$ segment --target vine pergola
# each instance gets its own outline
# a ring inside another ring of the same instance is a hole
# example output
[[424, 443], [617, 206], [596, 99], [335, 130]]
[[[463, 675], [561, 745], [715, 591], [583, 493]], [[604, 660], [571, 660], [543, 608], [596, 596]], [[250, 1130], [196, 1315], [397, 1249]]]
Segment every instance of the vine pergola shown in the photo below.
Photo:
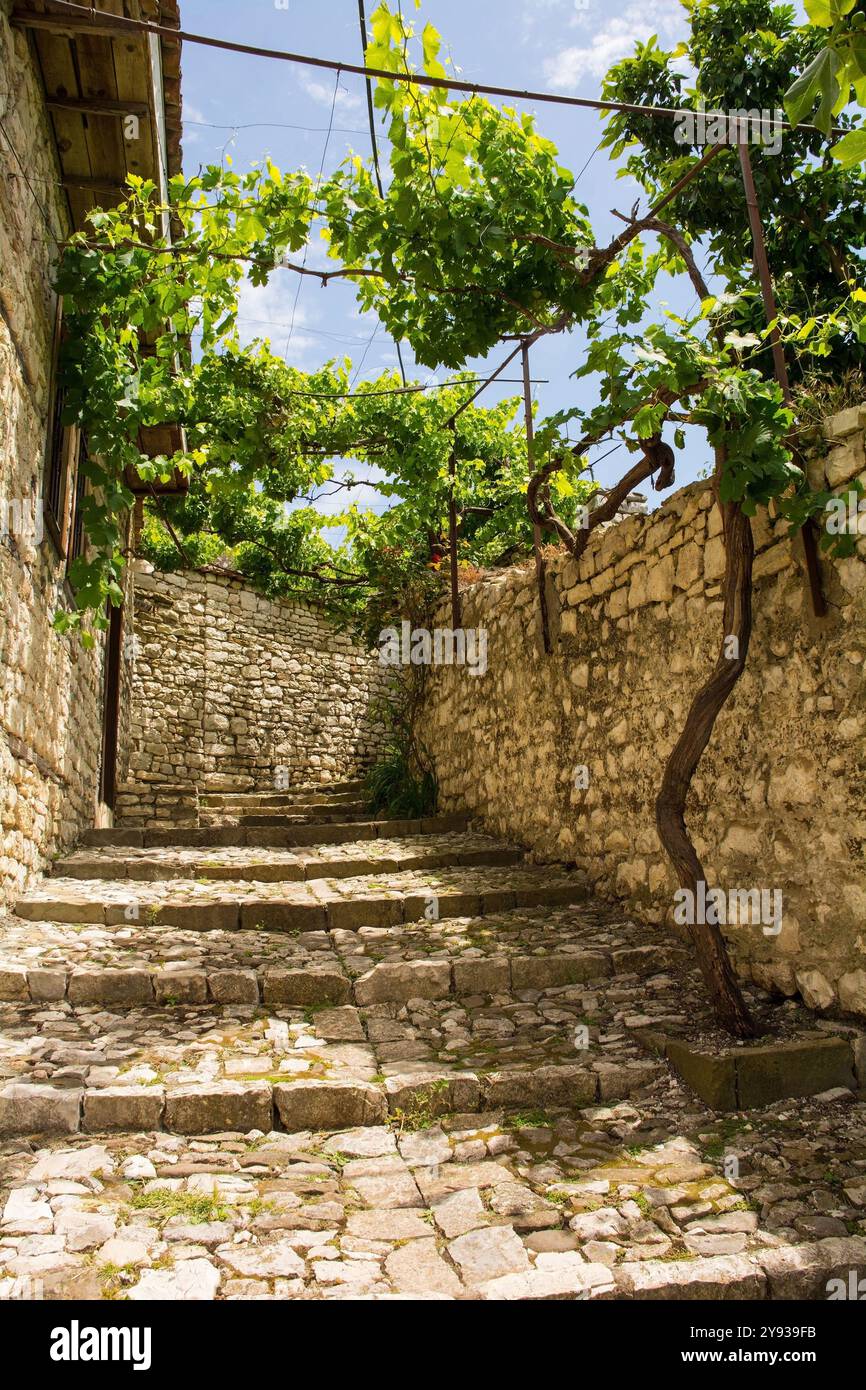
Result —
[[[106, 599], [119, 604], [119, 517], [131, 498], [124, 482], [131, 467], [149, 488], [174, 471], [209, 474], [208, 488], [228, 491], [257, 477], [276, 499], [294, 500], [329, 455], [384, 460], [399, 470], [419, 420], [410, 403], [429, 399], [420, 387], [390, 382], [340, 391], [346, 380], [326, 371], [307, 380], [307, 390], [265, 351], [250, 363], [233, 339], [238, 285], [243, 272], [259, 285], [279, 268], [328, 283], [347, 278], [396, 339], [409, 341], [419, 362], [456, 372], [431, 423], [424, 477], [445, 477], [448, 537], [434, 538], [448, 557], [453, 626], [461, 624], [458, 559], [461, 464], [481, 457], [491, 468], [515, 443], [502, 418], [480, 444], [478, 399], [518, 363], [524, 398], [525, 507], [532, 532], [543, 644], [549, 652], [543, 544], [552, 535], [579, 561], [594, 529], [614, 518], [628, 494], [651, 478], [659, 491], [675, 482], [675, 450], [663, 437], [664, 426], [702, 425], [714, 452], [713, 480], [726, 546], [723, 629], [717, 663], [696, 696], [663, 773], [655, 811], [659, 837], [681, 887], [696, 895], [706, 875], [686, 826], [686, 797], [717, 720], [745, 668], [751, 636], [753, 541], [750, 517], [764, 504], [801, 534], [813, 611], [824, 614], [815, 521], [826, 500], [805, 483], [785, 358], [785, 333], [803, 340], [802, 324], [787, 325], [776, 307], [746, 132], [735, 142], [767, 328], [757, 339], [731, 332], [728, 304], [711, 293], [677, 218], [677, 200], [731, 145], [713, 143], [642, 216], [634, 207], [617, 237], [599, 249], [550, 147], [527, 118], [491, 106], [485, 95], [547, 97], [460, 82], [439, 63], [437, 36], [423, 31], [424, 73], [410, 68], [411, 28], [383, 4], [373, 16], [373, 39], [362, 67], [270, 52], [266, 56], [365, 75], [391, 125], [393, 179], [388, 189], [357, 159], [326, 181], [267, 167], [240, 177], [222, 168], [172, 183], [171, 206], [162, 210], [154, 188], [139, 181], [119, 208], [96, 214], [67, 247], [58, 285], [70, 304], [65, 372], [68, 419], [87, 428], [93, 449], [86, 525], [94, 550], [79, 566], [79, 608], [99, 614]], [[577, 324], [586, 327], [590, 346], [578, 375], [603, 374], [604, 398], [592, 412], [567, 411], [535, 426], [531, 396], [532, 346]], [[754, 1035], [754, 1026], [717, 924], [689, 926], [695, 954], [720, 1022], [739, 1038]], [[564, 505], [588, 450], [619, 432], [635, 459], [580, 527]], [[634, 332], [661, 269], [686, 273], [702, 306], [697, 318]], [[147, 462], [136, 447], [140, 428], [175, 419], [192, 429], [192, 443], [173, 457]], [[296, 260], [316, 219], [323, 220], [338, 267], [319, 272]], [[363, 587], [365, 577], [325, 559], [294, 574], [339, 589]], [[572, 98], [550, 98], [576, 106], [627, 111], [669, 121], [675, 110]], [[510, 350], [494, 371], [469, 381], [464, 363], [507, 342]], [[836, 316], [809, 326], [816, 344], [839, 328]], [[182, 33], [181, 39], [252, 53], [263, 51]], [[131, 25], [158, 33], [160, 26], [102, 18], [112, 31]], [[194, 329], [202, 331], [201, 360], [194, 364], [189, 340]], [[267, 471], [261, 473], [260, 450], [276, 436]], [[662, 249], [647, 257], [640, 238], [655, 235]], [[233, 404], [225, 399], [226, 381], [241, 384]], [[576, 416], [581, 426], [577, 444], [565, 432]], [[605, 316], [616, 318], [617, 332], [603, 336]], [[171, 215], [171, 237], [163, 230], [161, 211]], [[760, 369], [769, 348], [774, 374]]]

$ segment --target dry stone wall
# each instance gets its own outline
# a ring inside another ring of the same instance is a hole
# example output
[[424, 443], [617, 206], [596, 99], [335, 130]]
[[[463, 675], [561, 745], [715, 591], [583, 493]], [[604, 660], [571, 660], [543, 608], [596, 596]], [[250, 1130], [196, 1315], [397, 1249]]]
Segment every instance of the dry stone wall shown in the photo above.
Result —
[[[488, 674], [479, 677], [457, 667], [432, 668], [420, 727], [439, 776], [443, 810], [468, 809], [496, 833], [515, 837], [544, 859], [576, 863], [591, 887], [650, 921], [673, 921], [675, 883], [654, 829], [654, 804], [664, 763], [682, 728], [692, 698], [716, 660], [721, 635], [724, 552], [720, 517], [706, 482], [679, 490], [654, 515], [624, 518], [593, 538], [580, 563], [558, 554], [549, 565], [548, 596], [554, 651], [542, 654], [534, 572], [516, 568], [479, 581], [464, 593], [463, 625], [488, 630]], [[776, 936], [757, 924], [726, 928], [739, 970], [766, 988], [803, 996], [813, 1007], [866, 1016], [866, 534], [859, 537], [856, 557], [823, 565], [830, 610], [826, 620], [813, 618], [800, 544], [773, 532], [764, 513], [756, 519], [755, 632], [746, 672], [722, 716], [694, 783], [687, 817], [712, 886], [782, 890], [783, 926]], [[827, 424], [828, 452], [812, 466], [842, 496], [855, 476], [864, 481], [866, 407], [844, 411]]]
[[97, 794], [100, 758], [103, 648], [88, 653], [73, 639], [61, 639], [52, 631], [52, 617], [69, 599], [65, 584], [65, 566], [48, 538], [41, 538], [41, 498], [56, 298], [51, 287], [56, 246], [70, 231], [43, 95], [30, 58], [25, 35], [8, 26], [8, 0], [0, 0], [0, 71], [4, 75], [3, 124], [33, 188], [29, 187], [5, 139], [0, 142], [0, 831], [0, 905], [19, 891], [48, 861], [98, 818]]
[[195, 824], [202, 794], [227, 791], [267, 791], [350, 780], [362, 773], [375, 758], [384, 738], [380, 710], [389, 688], [386, 669], [307, 604], [268, 601], [236, 577], [216, 570], [165, 574], [137, 564], [135, 661], [126, 777], [119, 802], [119, 815], [127, 825]]

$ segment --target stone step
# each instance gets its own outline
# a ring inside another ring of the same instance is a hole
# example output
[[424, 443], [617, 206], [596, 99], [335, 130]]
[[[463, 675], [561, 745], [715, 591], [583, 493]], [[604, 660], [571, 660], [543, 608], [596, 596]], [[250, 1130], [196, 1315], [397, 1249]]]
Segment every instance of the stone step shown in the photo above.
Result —
[[368, 803], [358, 800], [335, 805], [322, 805], [300, 804], [291, 808], [278, 806], [257, 808], [249, 810], [200, 810], [199, 821], [203, 826], [221, 826], [235, 824], [241, 827], [264, 828], [274, 827], [283, 828], [308, 824], [319, 825], [356, 823], [370, 820], [371, 813]]
[[[80, 1124], [87, 1128], [269, 1128], [267, 1104], [275, 1105], [286, 1129], [368, 1123], [375, 1115], [500, 1107], [586, 1104], [628, 1095], [669, 1071], [668, 1063], [646, 1051], [639, 1032], [648, 1025], [671, 1027], [680, 1005], [700, 1018], [700, 985], [694, 971], [683, 971], [681, 946], [658, 929], [618, 922], [595, 903], [549, 911], [512, 910], [497, 917], [272, 939], [261, 933], [179, 934], [164, 928], [51, 929], [46, 942], [30, 927], [43, 955], [28, 958], [27, 925], [11, 926], [0, 977], [7, 988], [24, 983], [39, 1001], [0, 1004], [0, 1128]], [[124, 949], [152, 953], [133, 964]], [[160, 934], [172, 944], [159, 957]]]
[[231, 802], [246, 804], [258, 801], [288, 803], [295, 801], [311, 802], [356, 797], [364, 794], [365, 784], [362, 780], [342, 783], [303, 786], [278, 789], [272, 786], [244, 791], [204, 791], [199, 798], [202, 804], [218, 806]]
[[518, 907], [549, 906], [580, 902], [585, 896], [584, 882], [580, 874], [535, 865], [508, 868], [472, 867], [391, 873], [382, 879], [370, 876], [291, 883], [203, 883], [183, 878], [152, 883], [58, 878], [47, 880], [17, 901], [16, 913], [25, 920], [110, 924], [143, 921], [201, 930], [244, 929], [283, 931], [385, 927], [407, 922], [457, 916], [481, 916]]
[[545, 1106], [579, 1107], [628, 1098], [662, 1076], [663, 1065], [646, 1060], [601, 1072], [578, 1064], [546, 1065], [482, 1074], [431, 1069], [394, 1075], [381, 1082], [343, 1076], [277, 1077], [238, 1080], [218, 1079], [186, 1084], [112, 1085], [81, 1087], [10, 1081], [0, 1089], [0, 1138], [57, 1134], [158, 1131], [187, 1135], [280, 1130], [290, 1133], [313, 1129], [332, 1130], [383, 1124], [392, 1116], [398, 1123], [424, 1115], [434, 1119], [458, 1107], [466, 1115], [496, 1108], [517, 1112]]
[[298, 806], [329, 807], [338, 807], [347, 803], [363, 802], [364, 794], [363, 784], [355, 784], [330, 791], [310, 789], [282, 792], [265, 792], [230, 794], [205, 794], [198, 799], [201, 808], [216, 811], [253, 810], [257, 808], [294, 808]]
[[485, 835], [451, 832], [436, 836], [407, 837], [312, 847], [304, 852], [263, 848], [224, 848], [218, 855], [211, 850], [172, 848], [150, 850], [109, 846], [77, 852], [55, 863], [52, 876], [63, 878], [150, 881], [187, 878], [231, 882], [300, 882], [324, 878], [347, 877], [462, 865], [512, 865], [524, 859], [522, 850]]
[[203, 849], [233, 847], [284, 848], [344, 843], [462, 831], [468, 826], [467, 816], [446, 815], [414, 820], [385, 819], [346, 822], [303, 824], [283, 827], [269, 823], [267, 827], [251, 828], [235, 825], [219, 825], [198, 827], [142, 828], [120, 826], [108, 829], [91, 829], [85, 833], [82, 844], [95, 847], [112, 846], [134, 848], [194, 847]]
[[417, 1000], [409, 1011], [401, 1004], [311, 1009], [290, 1006], [158, 1005], [131, 1007], [71, 1003], [0, 1005], [0, 1134], [157, 1129], [186, 1134], [227, 1131], [328, 1129], [384, 1123], [385, 1117], [554, 1105], [572, 1107], [627, 1097], [667, 1072], [667, 1064], [647, 1054], [633, 1038], [576, 1037], [584, 990], [536, 992], [532, 1002], [513, 995], [474, 1001], [458, 1011], [467, 1022], [461, 1037], [442, 1035], [441, 1022], [454, 1016], [454, 1002]]
[[96, 1004], [127, 1007], [163, 1004], [366, 1005], [548, 989], [584, 983], [625, 986], [630, 979], [648, 979], [689, 963], [686, 950], [677, 942], [658, 930], [648, 942], [646, 928], [624, 923], [615, 932], [596, 908], [582, 907], [554, 911], [510, 911], [491, 918], [457, 919], [380, 929], [290, 934], [245, 931], [201, 933], [143, 924], [96, 926], [7, 920], [0, 932], [0, 1000], [14, 1002]]
[[[819, 1216], [810, 1164], [791, 1164], [780, 1183], [776, 1133], [745, 1132], [737, 1141], [745, 1159], [742, 1179], [706, 1146], [725, 1137], [707, 1112], [686, 1116], [672, 1097], [645, 1105], [628, 1102], [570, 1112], [450, 1114], [415, 1129], [402, 1121], [333, 1131], [230, 1133], [191, 1137], [148, 1133], [42, 1137], [37, 1154], [13, 1143], [0, 1199], [0, 1298], [44, 1297], [55, 1300], [249, 1299], [628, 1300], [826, 1300], [837, 1277], [845, 1296], [866, 1268], [865, 1234], [847, 1234], [844, 1222]], [[814, 1124], [824, 1122], [821, 1167], [849, 1224], [857, 1225], [858, 1156], [866, 1142], [866, 1112], [839, 1103], [804, 1107], [786, 1118], [788, 1143], [809, 1150]]]

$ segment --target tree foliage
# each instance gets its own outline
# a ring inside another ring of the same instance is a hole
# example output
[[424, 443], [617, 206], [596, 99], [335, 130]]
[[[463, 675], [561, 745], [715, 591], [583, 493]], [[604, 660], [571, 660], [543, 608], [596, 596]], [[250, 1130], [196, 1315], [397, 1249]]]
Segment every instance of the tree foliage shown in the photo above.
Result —
[[[821, 375], [829, 379], [855, 363], [866, 364], [866, 315], [849, 298], [861, 275], [866, 228], [863, 210], [866, 175], [861, 167], [846, 167], [830, 157], [827, 140], [817, 131], [783, 131], [778, 146], [752, 145], [751, 153], [769, 260], [780, 309], [797, 329], [821, 314], [836, 312], [848, 327], [834, 336], [830, 351], [819, 365]], [[820, 30], [796, 24], [792, 6], [767, 0], [689, 0], [690, 38], [672, 52], [662, 49], [654, 37], [636, 47], [635, 54], [612, 67], [603, 85], [604, 98], [628, 103], [653, 104], [688, 111], [703, 103], [708, 112], [781, 113], [794, 70], [818, 56], [827, 38]], [[707, 250], [708, 274], [722, 278], [726, 292], [739, 294], [741, 332], [754, 333], [763, 325], [763, 310], [753, 273], [751, 240], [744, 192], [735, 150], [714, 160], [676, 201], [677, 225]], [[679, 142], [675, 123], [625, 111], [609, 117], [603, 142], [614, 156], [625, 156], [623, 166], [653, 198], [673, 185], [704, 151]], [[794, 352], [790, 361], [793, 381], [816, 364]], [[766, 352], [761, 369], [772, 376], [772, 359]]]
[[[866, 13], [858, 0], [805, 0], [806, 13], [818, 30], [824, 31], [824, 44], [785, 93], [786, 111], [793, 124], [809, 119], [829, 135], [833, 118], [843, 112], [853, 93], [860, 106], [866, 106]], [[866, 128], [860, 127], [844, 135], [833, 148], [832, 155], [846, 168], [866, 162]]]

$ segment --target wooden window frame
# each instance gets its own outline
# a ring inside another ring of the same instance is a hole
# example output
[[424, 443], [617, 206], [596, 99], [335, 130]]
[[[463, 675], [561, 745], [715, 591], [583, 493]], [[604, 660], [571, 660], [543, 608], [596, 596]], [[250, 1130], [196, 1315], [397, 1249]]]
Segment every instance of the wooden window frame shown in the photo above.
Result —
[[116, 808], [118, 752], [123, 656], [124, 606], [116, 607], [109, 605], [107, 610], [108, 632], [105, 649], [103, 683], [102, 741], [99, 791], [100, 801], [108, 806], [113, 812]]
[[87, 453], [87, 436], [77, 428], [72, 430], [74, 446], [69, 476], [71, 501], [69, 512], [69, 526], [66, 550], [66, 562], [67, 574], [72, 563], [80, 556], [86, 553], [87, 539], [81, 516], [81, 504], [87, 493], [87, 481], [83, 466]]
[[46, 532], [50, 537], [59, 558], [66, 559], [72, 524], [72, 507], [76, 483], [74, 473], [78, 455], [77, 429], [61, 424], [63, 404], [59, 381], [59, 362], [63, 331], [63, 297], [58, 297], [56, 309], [52, 349], [48, 420], [43, 471], [43, 512]]

